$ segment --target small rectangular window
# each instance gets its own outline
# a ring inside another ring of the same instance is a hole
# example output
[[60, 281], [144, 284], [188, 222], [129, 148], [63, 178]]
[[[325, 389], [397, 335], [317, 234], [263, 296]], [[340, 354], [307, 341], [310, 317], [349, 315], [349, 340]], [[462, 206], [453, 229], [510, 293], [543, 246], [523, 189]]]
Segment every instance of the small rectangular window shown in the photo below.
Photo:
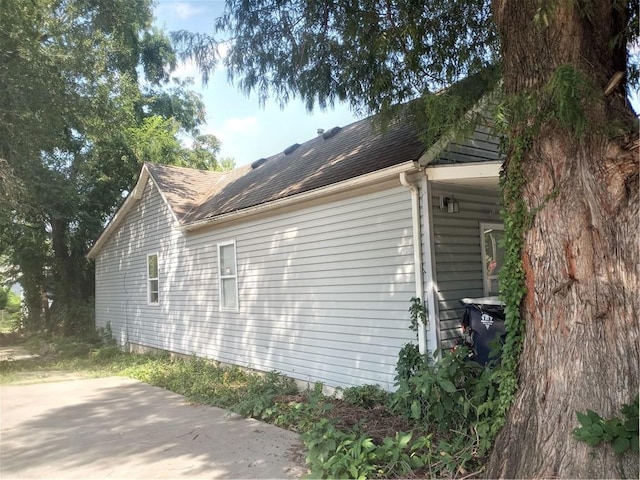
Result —
[[501, 224], [480, 223], [481, 235], [481, 244], [483, 255], [483, 268], [484, 296], [495, 296], [499, 295], [499, 273], [503, 265], [504, 259], [504, 249], [502, 244], [502, 240], [504, 235], [504, 226]]
[[237, 311], [239, 307], [238, 298], [237, 272], [236, 251], [236, 245], [234, 241], [218, 244], [218, 263], [219, 285], [220, 310], [226, 310]]
[[152, 305], [155, 304], [159, 304], [159, 274], [158, 257], [157, 253], [147, 255], [147, 275], [148, 283], [147, 281], [148, 304]]

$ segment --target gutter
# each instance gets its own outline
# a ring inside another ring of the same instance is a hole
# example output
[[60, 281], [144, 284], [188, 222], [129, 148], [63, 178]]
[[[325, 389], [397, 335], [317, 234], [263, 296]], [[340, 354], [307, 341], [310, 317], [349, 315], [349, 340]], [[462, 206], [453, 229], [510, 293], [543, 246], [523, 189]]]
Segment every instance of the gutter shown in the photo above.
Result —
[[[422, 260], [422, 242], [420, 216], [420, 207], [419, 190], [417, 186], [408, 180], [406, 172], [400, 172], [399, 177], [400, 183], [407, 188], [408, 188], [411, 194], [412, 208], [412, 220], [413, 242], [415, 281], [416, 298], [423, 300], [424, 292], [424, 286]], [[427, 352], [427, 343], [426, 326], [424, 322], [418, 321], [418, 344], [420, 354], [425, 355]], [[427, 309], [431, 310], [432, 306], [427, 305]]]
[[381, 181], [393, 178], [398, 174], [418, 171], [415, 161], [408, 161], [401, 164], [334, 184], [279, 199], [239, 210], [219, 215], [184, 225], [180, 227], [180, 231], [193, 231], [199, 229], [264, 213], [289, 206], [343, 192], [375, 184]]

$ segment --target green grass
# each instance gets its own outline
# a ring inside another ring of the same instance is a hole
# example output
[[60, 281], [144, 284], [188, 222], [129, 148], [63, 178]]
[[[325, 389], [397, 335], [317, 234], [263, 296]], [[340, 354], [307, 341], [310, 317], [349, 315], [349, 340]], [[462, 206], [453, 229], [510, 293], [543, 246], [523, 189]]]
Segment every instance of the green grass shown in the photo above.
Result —
[[8, 333], [13, 332], [16, 328], [17, 320], [15, 315], [10, 313], [5, 310], [0, 310], [0, 333]]
[[228, 408], [247, 416], [255, 416], [272, 405], [274, 396], [294, 394], [298, 391], [294, 381], [275, 373], [261, 374], [250, 372], [237, 367], [223, 367], [216, 363], [195, 357], [186, 359], [172, 358], [166, 354], [133, 354], [123, 352], [115, 346], [96, 345], [97, 340], [92, 341], [70, 338], [47, 339], [34, 337], [17, 346], [32, 354], [31, 358], [13, 360], [0, 362], [0, 384], [20, 384], [59, 380], [66, 378], [92, 378], [110, 376], [126, 376], [179, 393], [194, 402]]
[[60, 380], [62, 378], [91, 378], [123, 375], [124, 370], [152, 361], [151, 358], [139, 355], [131, 355], [120, 351], [114, 347], [93, 348], [87, 345], [77, 344], [67, 344], [66, 349], [56, 351], [51, 347], [43, 346], [35, 349], [33, 345], [25, 344], [22, 348], [35, 356], [28, 358], [0, 362], [0, 384], [4, 385], [17, 383], [21, 384]]

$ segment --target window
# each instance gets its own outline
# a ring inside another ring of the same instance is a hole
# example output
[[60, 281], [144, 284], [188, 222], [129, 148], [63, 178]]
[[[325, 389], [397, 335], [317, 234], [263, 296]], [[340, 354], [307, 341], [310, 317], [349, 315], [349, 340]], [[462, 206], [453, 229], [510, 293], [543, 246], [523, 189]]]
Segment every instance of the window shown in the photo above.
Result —
[[504, 249], [502, 245], [502, 239], [504, 235], [504, 226], [501, 224], [480, 223], [481, 235], [481, 246], [483, 254], [483, 268], [484, 296], [496, 296], [500, 293], [498, 284], [499, 274], [504, 262]]
[[159, 278], [158, 257], [158, 253], [147, 255], [147, 291], [148, 295], [147, 297], [149, 305], [159, 304]]
[[236, 245], [234, 241], [218, 244], [218, 261], [219, 283], [220, 310], [226, 310], [237, 311], [239, 307], [238, 302], [237, 270], [236, 257]]

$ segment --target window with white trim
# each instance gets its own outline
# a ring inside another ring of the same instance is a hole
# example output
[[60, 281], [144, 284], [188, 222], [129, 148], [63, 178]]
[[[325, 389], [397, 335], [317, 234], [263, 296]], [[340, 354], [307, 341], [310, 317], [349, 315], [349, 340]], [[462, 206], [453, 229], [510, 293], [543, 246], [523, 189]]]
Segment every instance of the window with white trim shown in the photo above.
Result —
[[218, 252], [219, 297], [220, 299], [220, 310], [233, 311], [237, 311], [239, 307], [238, 298], [237, 270], [236, 253], [236, 245], [235, 240], [217, 244]]
[[155, 305], [159, 304], [159, 274], [158, 255], [157, 253], [147, 254], [147, 299], [149, 305]]
[[499, 293], [499, 274], [504, 262], [504, 248], [502, 244], [502, 240], [504, 235], [504, 224], [480, 223], [481, 235], [481, 246], [483, 258], [483, 274], [484, 296], [497, 296]]

